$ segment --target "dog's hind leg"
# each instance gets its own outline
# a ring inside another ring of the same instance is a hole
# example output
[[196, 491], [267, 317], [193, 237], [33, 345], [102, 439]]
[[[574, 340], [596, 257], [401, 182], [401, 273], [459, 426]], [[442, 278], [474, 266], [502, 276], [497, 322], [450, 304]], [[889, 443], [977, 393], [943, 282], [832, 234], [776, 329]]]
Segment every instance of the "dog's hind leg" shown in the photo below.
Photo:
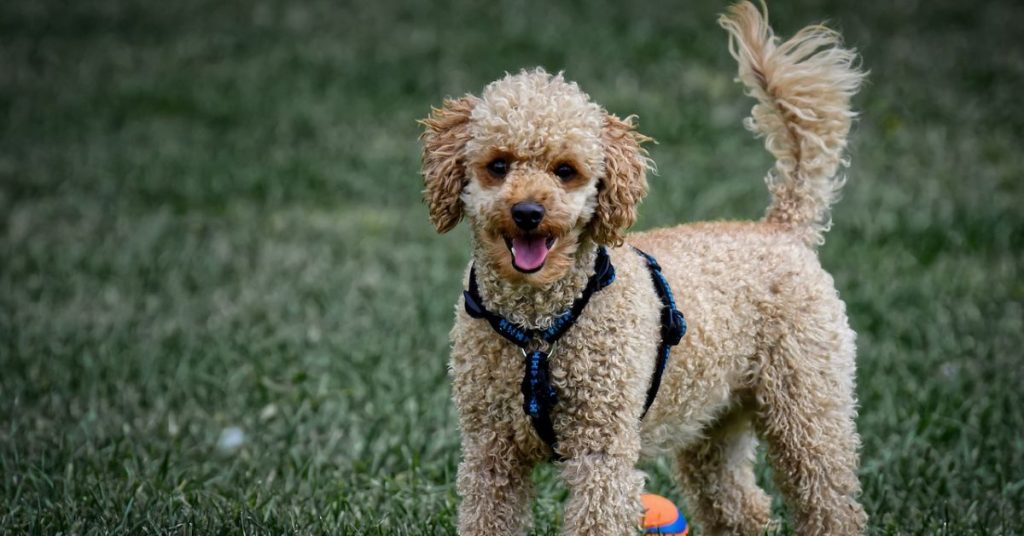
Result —
[[677, 457], [681, 484], [687, 497], [690, 513], [701, 526], [703, 534], [715, 535], [734, 534], [752, 535], [762, 533], [770, 520], [770, 499], [756, 483], [753, 468], [756, 441], [747, 415], [738, 411], [716, 424], [705, 438], [694, 445], [679, 452]]
[[[857, 474], [859, 438], [855, 428], [856, 407], [853, 389], [854, 367], [854, 336], [840, 312], [843, 306], [834, 304], [813, 317], [803, 314], [803, 325], [791, 327], [783, 333], [763, 365], [756, 391], [758, 406], [755, 423], [758, 434], [765, 442], [777, 485], [784, 496], [796, 535], [850, 535], [863, 533], [866, 522], [866, 514], [856, 498], [860, 490]], [[804, 302], [805, 309], [814, 302]]]

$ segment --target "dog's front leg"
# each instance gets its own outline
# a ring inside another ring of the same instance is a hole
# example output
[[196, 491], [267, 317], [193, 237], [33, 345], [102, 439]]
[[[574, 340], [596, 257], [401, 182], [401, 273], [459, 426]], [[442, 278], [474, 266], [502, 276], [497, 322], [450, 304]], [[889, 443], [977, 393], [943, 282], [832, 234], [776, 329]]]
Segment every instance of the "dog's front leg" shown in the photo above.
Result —
[[457, 489], [461, 499], [458, 516], [459, 535], [464, 536], [520, 535], [529, 522], [530, 473], [532, 466], [513, 443], [511, 438], [506, 439], [496, 436], [485, 438], [471, 438], [464, 434], [463, 441], [464, 457], [458, 468]]
[[635, 469], [637, 455], [611, 454], [603, 452], [591, 452], [574, 457], [563, 464], [562, 475], [571, 493], [565, 509], [564, 535], [619, 535], [638, 534], [643, 511], [640, 499], [644, 481], [643, 474]]

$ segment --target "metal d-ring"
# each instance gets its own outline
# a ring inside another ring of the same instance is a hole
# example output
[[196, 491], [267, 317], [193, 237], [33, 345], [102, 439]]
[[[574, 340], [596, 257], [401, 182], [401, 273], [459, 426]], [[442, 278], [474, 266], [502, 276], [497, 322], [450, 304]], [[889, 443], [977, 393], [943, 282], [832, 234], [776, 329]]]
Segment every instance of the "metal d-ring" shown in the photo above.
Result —
[[523, 347], [519, 347], [521, 353], [524, 358], [527, 358], [528, 354], [537, 351], [544, 353], [547, 356], [551, 356], [554, 352], [556, 347], [556, 343], [550, 343], [543, 340], [534, 340], [527, 346], [531, 346], [529, 350]]

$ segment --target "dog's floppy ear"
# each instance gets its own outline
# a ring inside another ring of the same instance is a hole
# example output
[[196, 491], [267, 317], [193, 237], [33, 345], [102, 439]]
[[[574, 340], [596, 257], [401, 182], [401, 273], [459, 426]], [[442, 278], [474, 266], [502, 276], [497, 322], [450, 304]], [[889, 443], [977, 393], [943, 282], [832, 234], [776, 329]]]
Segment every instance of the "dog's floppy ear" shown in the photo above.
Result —
[[424, 199], [428, 205], [430, 219], [439, 233], [445, 233], [455, 226], [462, 218], [463, 210], [460, 194], [467, 180], [466, 169], [463, 161], [465, 144], [470, 138], [469, 127], [470, 115], [477, 101], [475, 97], [468, 95], [458, 99], [446, 99], [441, 108], [432, 109], [430, 116], [419, 122], [426, 128], [420, 138], [423, 144], [421, 166], [425, 186]]
[[638, 204], [647, 192], [646, 171], [654, 166], [642, 144], [653, 139], [636, 132], [633, 115], [622, 119], [612, 114], [605, 114], [602, 136], [604, 148], [605, 172], [598, 185], [597, 203], [591, 223], [591, 235], [597, 243], [615, 246], [623, 244], [623, 232], [636, 221]]

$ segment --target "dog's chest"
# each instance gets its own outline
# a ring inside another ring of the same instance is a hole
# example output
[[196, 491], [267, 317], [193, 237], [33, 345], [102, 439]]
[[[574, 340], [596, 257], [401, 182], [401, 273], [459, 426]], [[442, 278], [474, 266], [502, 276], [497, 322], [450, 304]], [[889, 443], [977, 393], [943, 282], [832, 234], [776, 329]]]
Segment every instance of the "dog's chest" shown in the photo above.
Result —
[[[629, 274], [614, 285], [598, 293], [576, 323], [553, 347], [549, 357], [551, 381], [558, 394], [558, 403], [552, 415], [559, 436], [571, 435], [584, 421], [592, 426], [596, 415], [606, 415], [608, 419], [638, 420], [653, 371], [659, 341], [660, 317], [657, 297], [649, 286], [631, 287]], [[454, 400], [459, 410], [461, 424], [465, 432], [479, 431], [514, 436], [521, 447], [528, 451], [541, 448], [524, 411], [521, 387], [526, 369], [523, 352], [496, 333], [487, 322], [471, 318], [460, 310], [451, 334], [453, 349], [451, 364]]]

